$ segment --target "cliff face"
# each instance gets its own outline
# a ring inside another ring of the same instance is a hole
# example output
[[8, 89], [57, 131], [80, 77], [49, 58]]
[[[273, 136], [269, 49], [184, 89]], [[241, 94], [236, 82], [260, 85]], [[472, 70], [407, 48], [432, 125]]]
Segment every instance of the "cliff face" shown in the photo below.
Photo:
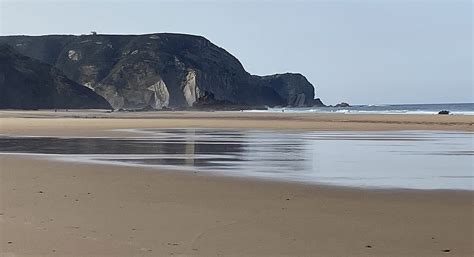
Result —
[[81, 36], [59, 35], [33, 37], [29, 36], [12, 36], [0, 37], [0, 43], [7, 43], [23, 54], [50, 64], [62, 71], [69, 78], [76, 82], [92, 89], [107, 100], [115, 108], [148, 108], [159, 109], [163, 107], [186, 107], [203, 104], [199, 102], [212, 96], [212, 100], [238, 105], [301, 106], [311, 106], [318, 103], [314, 98], [314, 88], [301, 74], [282, 74], [262, 77], [249, 75], [236, 58], [223, 49], [213, 44], [203, 37], [178, 34], [160, 33], [144, 35], [85, 35]]
[[9, 46], [4, 44], [0, 44], [0, 108], [23, 109], [41, 109], [68, 108], [72, 109], [83, 108], [96, 108], [98, 109], [111, 108], [106, 100], [89, 89], [69, 79], [57, 69], [47, 64], [42, 63], [37, 60], [21, 55]]

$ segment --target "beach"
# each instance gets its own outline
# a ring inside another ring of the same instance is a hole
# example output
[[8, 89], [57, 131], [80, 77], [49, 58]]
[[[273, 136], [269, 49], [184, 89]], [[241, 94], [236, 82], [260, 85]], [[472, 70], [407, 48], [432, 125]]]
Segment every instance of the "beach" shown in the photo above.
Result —
[[341, 131], [348, 130], [446, 130], [474, 131], [474, 119], [472, 115], [422, 115], [412, 114], [408, 115], [398, 114], [361, 114], [353, 115], [349, 114], [279, 113], [227, 112], [166, 112], [119, 112], [109, 113], [105, 111], [66, 111], [62, 110], [57, 112], [49, 110], [45, 111], [0, 111], [1, 125], [2, 134], [14, 133], [16, 135], [34, 135], [39, 136], [46, 135], [63, 136], [112, 135], [127, 136], [128, 134], [110, 130], [116, 129], [139, 128], [180, 128], [184, 127], [207, 128], [245, 128], [268, 129], [319, 130], [337, 130]]
[[[1, 154], [0, 161], [0, 252], [2, 256], [472, 256], [474, 233], [474, 192], [465, 190], [412, 190], [355, 188], [218, 176], [206, 174], [107, 164], [65, 162], [44, 157], [15, 154]], [[23, 136], [99, 137], [104, 136], [129, 137], [133, 135], [125, 129], [150, 128], [210, 128], [263, 129], [301, 131], [385, 131], [414, 130], [473, 131], [473, 115], [370, 115], [290, 113], [204, 112], [175, 112], [109, 113], [102, 111], [1, 111], [0, 134]]]

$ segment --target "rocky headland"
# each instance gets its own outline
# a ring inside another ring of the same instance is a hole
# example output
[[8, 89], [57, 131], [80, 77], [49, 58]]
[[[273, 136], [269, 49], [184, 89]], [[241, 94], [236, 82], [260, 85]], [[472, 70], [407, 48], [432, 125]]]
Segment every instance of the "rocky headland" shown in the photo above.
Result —
[[20, 54], [7, 44], [0, 44], [0, 108], [5, 109], [54, 109], [58, 108], [67, 109], [81, 109], [85, 108], [90, 109], [110, 109], [111, 107], [105, 99], [95, 93], [90, 89], [79, 84], [69, 79], [59, 70], [50, 65]]
[[[40, 62], [54, 67], [55, 72], [64, 74], [64, 80], [71, 79], [75, 85], [81, 85], [86, 89], [90, 89], [107, 100], [114, 109], [141, 109], [152, 110], [172, 108], [216, 108], [233, 106], [240, 108], [272, 106], [304, 107], [313, 106], [323, 106], [322, 102], [315, 98], [314, 87], [303, 75], [296, 73], [289, 73], [264, 76], [250, 75], [243, 67], [239, 60], [222, 48], [218, 47], [204, 37], [182, 34], [159, 33], [142, 35], [106, 35], [96, 34], [86, 35], [4, 36], [0, 37], [0, 43], [8, 44], [19, 53], [37, 60], [36, 65], [41, 66]], [[7, 73], [5, 82], [11, 81]]]

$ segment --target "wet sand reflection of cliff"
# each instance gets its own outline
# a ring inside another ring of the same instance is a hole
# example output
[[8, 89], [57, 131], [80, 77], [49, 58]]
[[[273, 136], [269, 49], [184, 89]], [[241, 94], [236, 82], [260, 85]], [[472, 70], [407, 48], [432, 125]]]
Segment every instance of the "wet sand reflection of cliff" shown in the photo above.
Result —
[[466, 189], [471, 191], [473, 186], [472, 166], [473, 156], [472, 133], [461, 133], [437, 131], [350, 132], [283, 131], [216, 129], [144, 129], [135, 131], [137, 136], [128, 138], [71, 138], [49, 137], [16, 137], [0, 136], [0, 153], [19, 153], [50, 154], [56, 158], [71, 161], [97, 162], [134, 165], [143, 165], [168, 169], [212, 172], [226, 175], [278, 179], [288, 181], [300, 181], [314, 183], [328, 183], [340, 185], [385, 187]]

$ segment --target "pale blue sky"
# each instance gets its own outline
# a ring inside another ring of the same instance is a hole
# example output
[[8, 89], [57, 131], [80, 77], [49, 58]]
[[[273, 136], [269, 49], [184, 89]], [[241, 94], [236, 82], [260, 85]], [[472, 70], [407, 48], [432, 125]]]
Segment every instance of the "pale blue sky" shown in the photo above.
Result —
[[33, 35], [52, 34], [81, 34], [96, 31], [100, 33], [135, 34], [159, 32], [176, 32], [202, 35], [235, 55], [249, 72], [260, 75], [287, 72], [301, 72], [316, 86], [317, 96], [330, 105], [343, 100], [355, 104], [398, 103], [474, 102], [473, 89], [472, 16], [473, 10], [472, 1], [437, 0], [427, 1], [385, 0], [347, 1], [222, 1], [131, 1], [81, 1], [1, 0], [0, 35], [23, 34]]

